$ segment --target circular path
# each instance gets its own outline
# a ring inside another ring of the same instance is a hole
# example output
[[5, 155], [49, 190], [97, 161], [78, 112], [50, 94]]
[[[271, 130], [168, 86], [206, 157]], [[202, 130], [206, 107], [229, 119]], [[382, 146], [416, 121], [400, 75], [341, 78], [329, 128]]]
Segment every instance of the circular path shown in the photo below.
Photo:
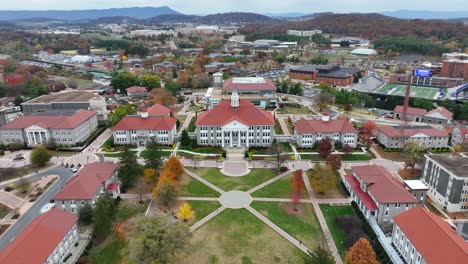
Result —
[[244, 161], [223, 161], [223, 166], [221, 170], [221, 173], [227, 176], [234, 177], [239, 177], [247, 175], [250, 173], [250, 169], [248, 169], [248, 163]]
[[241, 191], [231, 191], [223, 193], [219, 199], [219, 201], [224, 207], [232, 209], [240, 209], [249, 206], [252, 201], [252, 197], [248, 193]]

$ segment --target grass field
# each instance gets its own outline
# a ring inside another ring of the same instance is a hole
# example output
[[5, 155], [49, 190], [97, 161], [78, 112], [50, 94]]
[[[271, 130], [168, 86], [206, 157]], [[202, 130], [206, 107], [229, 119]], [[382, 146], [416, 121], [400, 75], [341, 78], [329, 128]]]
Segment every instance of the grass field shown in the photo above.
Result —
[[312, 111], [307, 107], [300, 106], [296, 107], [294, 106], [284, 105], [279, 109], [278, 113], [281, 114], [314, 114], [314, 112]]
[[116, 238], [107, 243], [100, 246], [92, 249], [89, 255], [89, 262], [93, 264], [103, 263], [110, 264], [117, 264], [122, 263], [122, 257], [121, 255], [123, 250], [126, 246], [126, 240]]
[[[292, 193], [291, 180], [293, 176], [293, 172], [291, 172], [291, 174], [280, 179], [271, 184], [268, 185], [252, 194], [253, 197], [280, 198], [290, 198]], [[305, 188], [304, 189], [301, 194], [301, 198], [308, 198], [308, 195]]]
[[217, 209], [221, 206], [221, 204], [217, 202], [203, 201], [187, 201], [187, 204], [189, 204], [194, 212], [195, 212], [195, 214], [194, 218], [188, 221], [188, 225], [192, 225], [205, 217]]
[[232, 209], [227, 209], [192, 233], [191, 242], [191, 248], [188, 254], [180, 263], [191, 263], [195, 264], [216, 263], [230, 264], [249, 263], [302, 263], [302, 257], [306, 255], [250, 213], [245, 209], [234, 210]]
[[283, 203], [261, 202], [254, 202], [250, 205], [274, 223], [287, 232], [292, 236], [301, 242], [310, 249], [313, 250], [320, 245], [326, 244], [324, 236], [317, 218], [311, 204], [301, 204], [297, 205], [297, 211], [293, 211], [294, 207], [292, 203]]
[[71, 81], [75, 81], [79, 88], [89, 88], [93, 86], [94, 84], [92, 80], [88, 80], [76, 78], [62, 77], [58, 77], [54, 79], [61, 82], [62, 82], [67, 85]]
[[321, 210], [325, 218], [328, 227], [342, 259], [344, 259], [347, 250], [344, 245], [344, 243], [346, 236], [346, 232], [336, 225], [336, 218], [347, 215], [353, 215], [354, 213], [352, 206], [338, 206], [324, 205], [320, 205]]
[[[438, 94], [439, 90], [438, 88], [434, 88], [417, 86], [413, 86], [411, 87], [410, 96], [413, 97], [428, 99], [434, 99], [437, 94]], [[399, 96], [405, 96], [406, 90], [406, 85], [396, 84], [388, 84], [383, 87], [377, 91], [377, 93], [384, 94], [394, 95]], [[389, 93], [387, 92], [393, 88], [395, 88]]]
[[277, 175], [270, 169], [252, 169], [249, 175], [241, 177], [228, 177], [224, 175], [216, 168], [190, 168], [190, 172], [191, 171], [214, 184], [225, 191], [236, 190], [246, 191], [262, 183], [267, 180], [272, 178]]
[[220, 195], [219, 193], [213, 190], [202, 183], [186, 174], [183, 174], [180, 181], [181, 183], [181, 187], [180, 191], [179, 196], [186, 197], [219, 197]]
[[[371, 156], [370, 154], [354, 154], [350, 155], [338, 154], [340, 157], [342, 162], [343, 161], [367, 161], [373, 158]], [[301, 159], [303, 160], [320, 161], [325, 161], [324, 157], [323, 159], [319, 154], [302, 154], [298, 153], [301, 155]]]

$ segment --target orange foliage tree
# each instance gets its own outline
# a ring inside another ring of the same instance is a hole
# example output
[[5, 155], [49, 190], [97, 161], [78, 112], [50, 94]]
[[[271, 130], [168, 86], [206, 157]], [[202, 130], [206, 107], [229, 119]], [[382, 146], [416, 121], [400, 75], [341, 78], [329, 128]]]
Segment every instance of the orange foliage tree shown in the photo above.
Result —
[[330, 154], [326, 160], [326, 165], [327, 165], [333, 169], [335, 170], [339, 170], [341, 168], [342, 164], [340, 156], [336, 154]]
[[177, 179], [184, 173], [184, 169], [183, 165], [180, 160], [176, 157], [175, 156], [171, 156], [164, 165], [162, 169], [163, 171], [166, 170], [167, 170], [175, 175], [176, 180]]
[[345, 264], [378, 264], [375, 253], [371, 245], [368, 240], [364, 238], [360, 238], [348, 251], [346, 255], [345, 262]]

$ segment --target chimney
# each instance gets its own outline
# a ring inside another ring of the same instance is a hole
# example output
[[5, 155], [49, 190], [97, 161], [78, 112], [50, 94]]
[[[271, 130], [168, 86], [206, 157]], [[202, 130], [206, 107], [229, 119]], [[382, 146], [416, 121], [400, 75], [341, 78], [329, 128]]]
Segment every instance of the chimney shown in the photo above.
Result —
[[148, 113], [146, 109], [144, 111], [143, 109], [140, 113], [141, 118], [145, 119], [148, 118]]
[[323, 112], [322, 117], [322, 121], [327, 122], [330, 120], [330, 116], [328, 112]]

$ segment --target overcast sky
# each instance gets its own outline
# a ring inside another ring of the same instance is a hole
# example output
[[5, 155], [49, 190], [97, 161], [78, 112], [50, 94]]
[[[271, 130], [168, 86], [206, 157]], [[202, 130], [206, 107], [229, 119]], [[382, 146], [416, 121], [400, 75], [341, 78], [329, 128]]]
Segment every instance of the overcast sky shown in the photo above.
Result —
[[369, 12], [388, 11], [404, 9], [413, 10], [452, 11], [468, 10], [468, 0], [17, 0], [13, 1], [7, 0], [1, 0], [0, 10], [41, 10], [100, 9], [119, 7], [150, 6], [159, 6], [166, 5], [180, 12], [188, 14], [204, 14], [235, 11], [246, 11], [260, 13], [278, 13], [295, 12], [308, 13], [329, 11], [336, 12]]

